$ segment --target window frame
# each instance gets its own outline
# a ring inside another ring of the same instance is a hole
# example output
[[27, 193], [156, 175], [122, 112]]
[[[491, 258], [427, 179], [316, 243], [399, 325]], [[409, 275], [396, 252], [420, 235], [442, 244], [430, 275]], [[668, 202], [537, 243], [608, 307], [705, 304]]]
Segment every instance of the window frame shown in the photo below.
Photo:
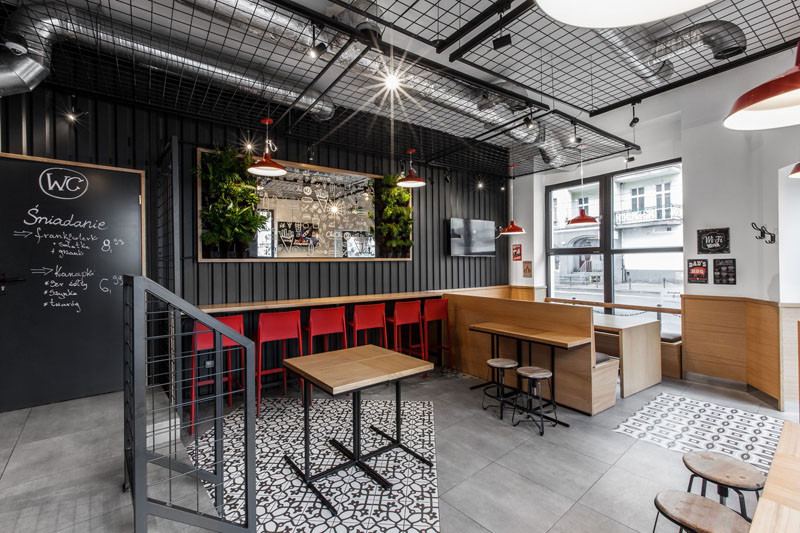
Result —
[[[597, 182], [599, 189], [598, 201], [599, 215], [599, 243], [597, 247], [568, 248], [554, 248], [552, 240], [553, 224], [551, 209], [551, 197], [553, 191], [578, 185], [582, 183], [580, 179], [545, 186], [545, 220], [548, 224], [545, 229], [546, 273], [547, 294], [552, 297], [551, 257], [565, 255], [601, 255], [603, 260], [603, 303], [614, 303], [613, 259], [615, 255], [622, 254], [684, 252], [684, 246], [637, 248], [613, 248], [613, 220], [614, 216], [613, 195], [613, 179], [618, 176], [670, 165], [682, 164], [682, 158], [677, 158], [602, 174], [583, 179], [584, 185]], [[613, 314], [613, 308], [607, 308], [603, 311], [607, 314]]]

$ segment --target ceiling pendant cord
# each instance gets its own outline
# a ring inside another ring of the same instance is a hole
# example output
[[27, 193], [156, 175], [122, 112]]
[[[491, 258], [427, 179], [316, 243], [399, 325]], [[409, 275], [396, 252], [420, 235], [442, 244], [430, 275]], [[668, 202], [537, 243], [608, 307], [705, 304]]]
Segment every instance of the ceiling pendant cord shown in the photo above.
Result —
[[508, 205], [510, 222], [508, 226], [502, 229], [498, 237], [525, 234], [524, 228], [516, 225], [513, 218], [514, 183], [515, 179], [515, 171], [516, 165], [512, 164], [508, 166], [511, 171], [511, 176], [509, 180], [508, 195]]

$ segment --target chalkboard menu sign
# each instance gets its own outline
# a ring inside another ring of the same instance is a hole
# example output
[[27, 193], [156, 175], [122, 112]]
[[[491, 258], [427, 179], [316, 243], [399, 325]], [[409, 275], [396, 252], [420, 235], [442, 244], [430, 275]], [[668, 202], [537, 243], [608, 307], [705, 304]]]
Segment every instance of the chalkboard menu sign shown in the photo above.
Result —
[[143, 172], [6, 154], [0, 154], [0, 276], [0, 412], [25, 407], [118, 390], [122, 387], [122, 275], [139, 275], [143, 273]]
[[729, 228], [717, 228], [715, 229], [703, 229], [697, 230], [697, 253], [702, 254], [725, 254], [730, 253], [730, 239]]
[[725, 259], [715, 259], [713, 263], [714, 269], [714, 283], [719, 284], [736, 285], [736, 260], [732, 258], [727, 258]]

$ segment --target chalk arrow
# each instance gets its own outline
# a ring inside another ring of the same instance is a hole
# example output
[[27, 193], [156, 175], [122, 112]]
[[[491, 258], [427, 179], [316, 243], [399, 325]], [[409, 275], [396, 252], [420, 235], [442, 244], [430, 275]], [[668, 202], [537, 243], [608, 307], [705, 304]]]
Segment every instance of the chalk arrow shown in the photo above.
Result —
[[33, 234], [32, 233], [31, 231], [14, 231], [13, 234], [15, 237], [19, 237], [26, 238]]
[[46, 276], [52, 272], [53, 270], [52, 268], [42, 267], [40, 268], [30, 269], [31, 273], [34, 274], [40, 274]]

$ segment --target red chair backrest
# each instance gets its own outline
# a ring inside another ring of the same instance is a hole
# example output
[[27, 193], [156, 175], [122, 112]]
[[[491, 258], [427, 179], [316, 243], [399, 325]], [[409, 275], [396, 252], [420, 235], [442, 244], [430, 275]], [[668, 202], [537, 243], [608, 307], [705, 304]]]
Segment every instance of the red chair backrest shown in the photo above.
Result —
[[[194, 350], [206, 350], [214, 348], [214, 334], [210, 329], [201, 323], [195, 321]], [[243, 319], [243, 315], [235, 315], [216, 318], [221, 322], [242, 335], [244, 334]], [[223, 335], [222, 339], [223, 347], [240, 346], [240, 345], [227, 337]]]
[[259, 343], [282, 340], [295, 339], [301, 339], [301, 319], [299, 310], [269, 313], [261, 313], [259, 316], [257, 339]]
[[361, 329], [381, 328], [385, 326], [385, 306], [384, 302], [379, 304], [363, 305], [354, 306], [354, 325]]
[[421, 303], [420, 299], [415, 301], [405, 302], [396, 302], [394, 309], [394, 317], [396, 325], [412, 324], [419, 323], [421, 318], [420, 311], [421, 307]]
[[448, 301], [445, 297], [441, 299], [431, 299], [425, 301], [423, 318], [425, 322], [444, 320], [448, 320]]
[[345, 334], [345, 307], [329, 308], [313, 309], [310, 311], [309, 326], [309, 333], [311, 337], [321, 335], [340, 333]]

